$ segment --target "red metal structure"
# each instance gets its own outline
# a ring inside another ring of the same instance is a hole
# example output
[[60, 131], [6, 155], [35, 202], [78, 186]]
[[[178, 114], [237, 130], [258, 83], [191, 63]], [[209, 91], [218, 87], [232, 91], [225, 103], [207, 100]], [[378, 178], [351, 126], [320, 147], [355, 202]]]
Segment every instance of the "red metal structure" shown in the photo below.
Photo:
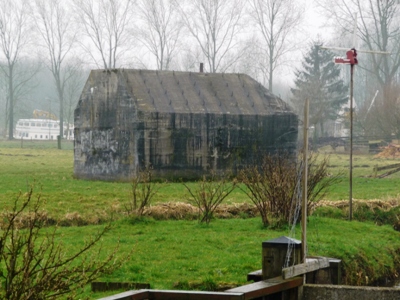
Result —
[[338, 64], [347, 64], [354, 65], [358, 64], [357, 56], [357, 52], [355, 48], [352, 48], [346, 52], [346, 58], [339, 57], [335, 57], [334, 62]]

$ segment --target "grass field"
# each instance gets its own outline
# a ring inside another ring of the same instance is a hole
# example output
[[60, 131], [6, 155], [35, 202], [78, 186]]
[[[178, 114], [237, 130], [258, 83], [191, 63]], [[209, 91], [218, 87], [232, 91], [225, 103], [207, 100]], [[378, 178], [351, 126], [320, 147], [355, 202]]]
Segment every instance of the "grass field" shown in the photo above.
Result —
[[[261, 268], [261, 241], [289, 234], [288, 229], [272, 230], [262, 228], [260, 218], [215, 220], [208, 226], [199, 225], [196, 221], [156, 221], [149, 219], [139, 222], [124, 216], [124, 204], [130, 197], [130, 183], [118, 183], [78, 180], [73, 178], [73, 152], [71, 143], [63, 143], [63, 150], [58, 150], [53, 143], [24, 143], [22, 149], [20, 142], [0, 141], [0, 198], [2, 209], [10, 205], [20, 191], [25, 193], [31, 184], [35, 185], [36, 194], [41, 193], [45, 208], [52, 217], [59, 219], [78, 215], [94, 224], [96, 220], [105, 219], [112, 213], [117, 217], [112, 233], [108, 234], [103, 241], [107, 248], [113, 248], [119, 238], [121, 254], [133, 250], [133, 254], [120, 270], [102, 279], [112, 281], [129, 281], [150, 283], [152, 288], [166, 289], [189, 288], [195, 282], [197, 289], [206, 289], [219, 284], [226, 283], [237, 285], [245, 283], [247, 273]], [[354, 284], [361, 284], [395, 274], [400, 262], [400, 233], [395, 231], [389, 226], [377, 226], [372, 223], [363, 223], [312, 216], [309, 220], [309, 254], [334, 257], [343, 259], [347, 283]], [[370, 177], [376, 164], [380, 166], [399, 162], [392, 159], [377, 159], [372, 156], [356, 156], [354, 162], [353, 197], [357, 199], [383, 199], [398, 198], [400, 189], [400, 175], [396, 173], [387, 178], [379, 179]], [[59, 229], [63, 236], [64, 244], [69, 246], [78, 245], [95, 230], [98, 226], [84, 226], [82, 227], [63, 227]], [[153, 202], [186, 201], [187, 197], [186, 190], [181, 183], [169, 183], [159, 191]], [[346, 172], [341, 183], [333, 186], [325, 198], [329, 200], [348, 199], [348, 181]], [[348, 168], [348, 156], [333, 154], [330, 158], [330, 171], [334, 173]], [[248, 201], [244, 193], [237, 189], [226, 202], [231, 203]], [[85, 295], [93, 300], [102, 297], [106, 294], [92, 294], [87, 287]], [[296, 237], [300, 239], [298, 227]]]
[[[0, 163], [1, 167], [0, 178], [0, 200], [4, 203], [8, 203], [16, 196], [19, 191], [25, 192], [29, 186], [34, 183], [36, 191], [41, 191], [43, 199], [46, 200], [46, 208], [53, 217], [58, 219], [67, 214], [77, 213], [83, 216], [90, 212], [91, 217], [101, 218], [111, 212], [118, 212], [123, 211], [124, 202], [129, 201], [130, 193], [130, 183], [77, 180], [73, 178], [73, 156], [72, 143], [68, 142], [63, 145], [63, 150], [56, 149], [55, 143], [31, 142], [24, 142], [24, 148], [20, 148], [20, 141], [2, 141], [0, 145]], [[398, 160], [388, 159], [376, 159], [372, 156], [354, 156], [353, 191], [353, 199], [385, 199], [398, 197], [400, 193], [400, 173], [396, 173], [386, 178], [380, 179], [370, 177], [373, 173], [373, 167], [377, 165], [381, 166], [398, 162]], [[348, 175], [348, 156], [333, 154], [330, 158], [331, 174], [344, 170], [344, 177], [342, 181], [331, 188], [325, 198], [331, 200], [337, 200], [348, 199], [349, 192]], [[188, 196], [187, 191], [181, 183], [169, 183], [164, 185], [155, 196], [153, 203], [179, 201], [186, 202]], [[249, 201], [247, 197], [240, 189], [236, 189], [225, 202], [234, 203]]]

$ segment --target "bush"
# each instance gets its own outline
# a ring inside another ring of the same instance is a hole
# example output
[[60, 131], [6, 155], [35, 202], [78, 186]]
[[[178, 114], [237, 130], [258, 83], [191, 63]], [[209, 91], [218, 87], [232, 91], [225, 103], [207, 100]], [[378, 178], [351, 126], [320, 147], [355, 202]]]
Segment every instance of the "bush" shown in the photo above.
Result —
[[57, 238], [57, 227], [47, 228], [47, 216], [40, 208], [42, 204], [40, 194], [34, 199], [32, 187], [25, 195], [19, 194], [11, 208], [2, 208], [0, 230], [0, 258], [1, 266], [0, 277], [5, 281], [0, 290], [0, 298], [9, 300], [26, 299], [55, 299], [61, 295], [67, 294], [73, 298], [72, 293], [105, 273], [109, 273], [121, 265], [115, 261], [117, 247], [103, 260], [99, 260], [98, 256], [104, 249], [97, 247], [102, 238], [111, 228], [110, 224], [106, 226], [94, 236], [90, 237], [82, 247], [76, 251], [66, 251], [66, 246], [59, 242]]
[[198, 219], [200, 223], [204, 223], [209, 224], [209, 223], [213, 217], [215, 211], [223, 201], [235, 188], [237, 184], [237, 180], [230, 181], [229, 182], [225, 176], [223, 176], [219, 179], [216, 178], [216, 174], [212, 170], [208, 177], [204, 175], [201, 180], [197, 181], [197, 185], [196, 188], [192, 188], [183, 182], [183, 184], [186, 188], [190, 195], [189, 202], [195, 206], [199, 209], [199, 214]]
[[150, 167], [146, 167], [144, 170], [139, 172], [138, 176], [134, 177], [131, 182], [131, 200], [124, 206], [126, 211], [129, 215], [134, 214], [139, 217], [143, 216], [144, 211], [145, 207], [150, 205], [153, 197], [157, 193], [161, 186], [156, 182], [152, 182], [152, 171]]
[[[298, 160], [287, 152], [283, 153], [265, 155], [262, 161], [261, 165], [252, 166], [244, 169], [239, 173], [239, 178], [244, 184], [246, 188], [241, 188], [257, 208], [261, 216], [263, 225], [266, 226], [270, 225], [270, 218], [279, 219], [288, 223], [292, 220], [295, 213], [296, 206], [300, 201], [302, 196], [301, 191], [303, 164], [301, 159]], [[309, 214], [320, 199], [325, 195], [328, 188], [340, 180], [340, 174], [333, 176], [328, 174], [328, 157], [319, 160], [317, 155], [313, 154], [309, 156], [307, 164], [308, 168], [308, 175], [307, 196], [308, 200], [307, 209]], [[281, 222], [275, 220], [275, 224]]]

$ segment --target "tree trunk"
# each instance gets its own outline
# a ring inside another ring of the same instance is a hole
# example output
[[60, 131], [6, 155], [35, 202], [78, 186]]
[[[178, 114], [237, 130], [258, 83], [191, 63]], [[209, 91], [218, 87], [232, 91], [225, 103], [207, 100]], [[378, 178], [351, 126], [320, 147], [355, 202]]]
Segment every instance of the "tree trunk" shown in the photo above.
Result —
[[8, 66], [9, 70], [9, 78], [8, 76], [9, 82], [8, 81], [9, 87], [9, 117], [8, 140], [13, 140], [14, 124], [14, 100], [13, 81], [13, 66], [11, 65]]

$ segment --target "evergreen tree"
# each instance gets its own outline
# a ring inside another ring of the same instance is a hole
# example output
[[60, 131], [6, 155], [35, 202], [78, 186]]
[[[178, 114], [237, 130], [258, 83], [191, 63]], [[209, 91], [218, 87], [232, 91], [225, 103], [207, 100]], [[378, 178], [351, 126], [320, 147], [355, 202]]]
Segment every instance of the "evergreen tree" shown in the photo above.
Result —
[[326, 134], [324, 126], [331, 120], [336, 119], [342, 105], [348, 101], [348, 87], [344, 83], [340, 76], [340, 68], [334, 62], [334, 55], [330, 51], [321, 49], [322, 43], [318, 42], [314, 42], [309, 51], [305, 56], [301, 69], [296, 71], [295, 88], [290, 89], [293, 95], [292, 103], [299, 112], [303, 111], [304, 102], [307, 97], [310, 103], [309, 110], [309, 123], [315, 127], [314, 137], [326, 136]]

